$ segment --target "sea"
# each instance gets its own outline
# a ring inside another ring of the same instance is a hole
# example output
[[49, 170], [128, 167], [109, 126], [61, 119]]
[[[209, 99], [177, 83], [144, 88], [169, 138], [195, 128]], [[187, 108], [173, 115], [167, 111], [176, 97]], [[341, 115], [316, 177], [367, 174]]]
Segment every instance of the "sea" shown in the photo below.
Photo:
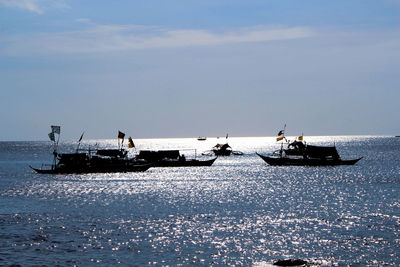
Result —
[[[229, 143], [233, 150], [244, 154], [219, 157], [211, 167], [154, 168], [141, 173], [119, 173], [52, 175], [35, 173], [29, 166], [38, 167], [52, 162], [53, 147], [51, 141], [19, 142], [0, 142], [0, 266], [188, 266], [271, 266], [279, 260], [302, 259], [312, 266], [400, 266], [400, 138], [385, 136], [305, 136], [307, 144], [324, 145], [335, 145], [343, 159], [364, 158], [353, 166], [317, 167], [286, 166], [276, 167], [267, 165], [255, 152], [266, 155], [280, 148], [274, 137], [249, 137], [209, 138], [205, 141], [199, 141], [195, 138], [151, 139], [134, 139], [136, 149], [129, 150], [132, 156], [140, 150], [179, 149], [187, 158], [210, 159], [202, 154], [218, 143]], [[81, 148], [118, 148], [116, 140], [87, 140], [81, 143]], [[76, 151], [77, 142], [60, 142], [58, 149], [59, 153]]]

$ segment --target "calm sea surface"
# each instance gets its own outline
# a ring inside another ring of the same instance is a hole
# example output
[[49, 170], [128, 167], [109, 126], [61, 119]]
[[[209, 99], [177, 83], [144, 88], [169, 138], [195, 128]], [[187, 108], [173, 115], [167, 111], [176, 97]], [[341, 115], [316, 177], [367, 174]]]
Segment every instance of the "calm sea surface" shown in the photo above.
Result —
[[[86, 174], [82, 175], [40, 175], [33, 172], [27, 165], [40, 167], [42, 163], [51, 163], [51, 142], [0, 142], [0, 265], [43, 266], [94, 266], [190, 265], [244, 265], [267, 266], [280, 259], [302, 259], [316, 265], [353, 265], [357, 266], [400, 265], [400, 138], [365, 136], [330, 137], [306, 137], [305, 141], [311, 144], [336, 145], [343, 159], [365, 157], [354, 166], [322, 167], [272, 167], [263, 162], [254, 152], [266, 154], [280, 148], [273, 138], [228, 138], [233, 150], [245, 152], [243, 156], [219, 157], [212, 167], [176, 168], [152, 168], [143, 173]], [[225, 138], [211, 138], [203, 142], [192, 139], [157, 139], [135, 140], [136, 149], [181, 149], [187, 158], [198, 156], [218, 142], [225, 143]], [[117, 147], [117, 140], [89, 140], [82, 147]], [[60, 152], [74, 151], [76, 144], [72, 142], [60, 144]]]

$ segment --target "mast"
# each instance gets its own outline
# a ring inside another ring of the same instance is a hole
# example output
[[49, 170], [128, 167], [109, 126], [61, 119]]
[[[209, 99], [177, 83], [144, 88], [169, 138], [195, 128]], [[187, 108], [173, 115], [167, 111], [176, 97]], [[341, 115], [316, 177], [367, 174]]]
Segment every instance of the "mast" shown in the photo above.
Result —
[[[57, 152], [57, 148], [59, 143], [60, 135], [60, 126], [57, 126], [51, 125], [51, 131], [48, 135], [50, 139], [53, 143], [53, 154], [54, 158], [52, 168], [55, 168], [56, 164]], [[55, 139], [55, 135], [53, 134], [58, 134], [57, 142]]]
[[284, 140], [288, 141], [287, 140], [285, 136], [286, 124], [284, 125], [284, 129], [279, 131], [278, 136], [276, 139], [277, 141], [281, 141], [280, 156], [281, 157], [282, 157], [283, 151], [283, 140]]

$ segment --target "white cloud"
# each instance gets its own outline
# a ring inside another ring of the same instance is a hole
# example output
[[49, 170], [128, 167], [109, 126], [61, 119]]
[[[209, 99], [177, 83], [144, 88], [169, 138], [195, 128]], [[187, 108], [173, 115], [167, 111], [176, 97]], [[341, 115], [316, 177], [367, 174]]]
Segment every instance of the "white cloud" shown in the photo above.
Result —
[[43, 14], [43, 9], [38, 5], [36, 0], [0, 0], [0, 3], [8, 7], [18, 8], [26, 10], [39, 14]]
[[54, 33], [47, 33], [18, 36], [14, 36], [8, 39], [8, 45], [3, 49], [3, 53], [11, 54], [42, 53], [85, 53], [119, 51], [124, 51], [152, 48], [200, 46], [220, 45], [233, 43], [258, 42], [304, 38], [312, 36], [314, 33], [312, 29], [304, 27], [272, 27], [260, 26], [248, 28], [241, 28], [233, 30], [218, 32], [213, 32], [205, 30], [184, 30], [176, 29], [172, 30], [163, 28], [132, 25], [100, 25], [90, 26], [91, 27], [81, 31]]
[[0, 4], [2, 4], [7, 7], [23, 9], [38, 14], [43, 14], [47, 8], [55, 8], [59, 9], [64, 8], [69, 8], [69, 7], [64, 1], [60, 0], [0, 0]]

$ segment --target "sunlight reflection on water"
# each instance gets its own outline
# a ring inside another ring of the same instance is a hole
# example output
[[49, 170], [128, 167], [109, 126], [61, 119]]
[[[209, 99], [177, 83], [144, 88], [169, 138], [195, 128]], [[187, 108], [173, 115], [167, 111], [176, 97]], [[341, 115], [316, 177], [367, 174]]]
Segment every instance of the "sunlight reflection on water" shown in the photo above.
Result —
[[[150, 264], [163, 265], [195, 264], [204, 265], [249, 265], [266, 266], [278, 259], [301, 258], [317, 265], [359, 264], [364, 265], [400, 265], [400, 212], [399, 191], [400, 163], [399, 144], [393, 149], [393, 139], [385, 137], [310, 137], [305, 140], [313, 144], [336, 145], [343, 158], [365, 156], [356, 166], [322, 167], [270, 167], [255, 155], [255, 151], [265, 154], [279, 148], [273, 137], [254, 138], [228, 138], [233, 150], [243, 151], [245, 156], [219, 157], [212, 167], [182, 168], [152, 168], [143, 173], [90, 174], [80, 175], [58, 175], [54, 176], [33, 174], [25, 165], [50, 160], [48, 143], [20, 144], [7, 144], [11, 152], [2, 152], [0, 162], [9, 162], [1, 167], [1, 199], [4, 204], [0, 209], [0, 247], [4, 248], [0, 258], [4, 264], [39, 265], [86, 265], [96, 263], [102, 265], [125, 264], [146, 265]], [[218, 142], [224, 143], [226, 138], [214, 139], [210, 138], [203, 142], [192, 139], [160, 139], [134, 140], [138, 149], [197, 149], [183, 151], [187, 157], [199, 156]], [[90, 140], [85, 146], [116, 147], [115, 140]], [[75, 143], [63, 143], [61, 149], [74, 151]]]

